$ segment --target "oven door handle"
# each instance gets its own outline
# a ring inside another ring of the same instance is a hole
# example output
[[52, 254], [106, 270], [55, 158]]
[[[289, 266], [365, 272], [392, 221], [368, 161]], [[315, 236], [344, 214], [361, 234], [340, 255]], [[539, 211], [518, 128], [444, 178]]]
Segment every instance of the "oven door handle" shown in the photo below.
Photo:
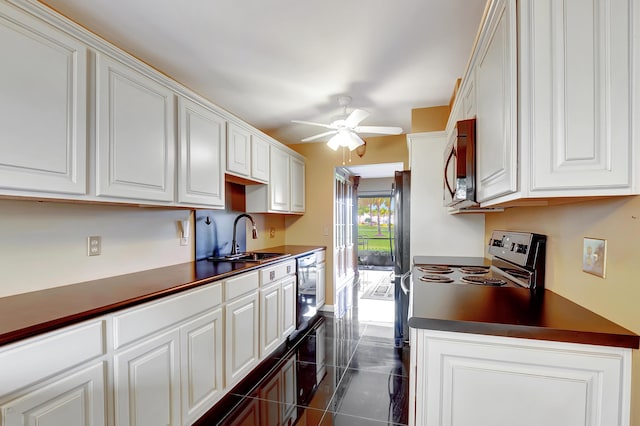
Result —
[[400, 286], [404, 294], [407, 295], [409, 294], [410, 290], [406, 285], [405, 282], [407, 278], [411, 276], [411, 270], [410, 270], [400, 276]]
[[452, 148], [447, 159], [445, 163], [444, 170], [444, 181], [445, 185], [451, 196], [453, 198], [455, 191], [452, 189], [447, 176], [447, 171], [452, 158], [456, 156], [455, 153], [455, 148], [456, 147]]

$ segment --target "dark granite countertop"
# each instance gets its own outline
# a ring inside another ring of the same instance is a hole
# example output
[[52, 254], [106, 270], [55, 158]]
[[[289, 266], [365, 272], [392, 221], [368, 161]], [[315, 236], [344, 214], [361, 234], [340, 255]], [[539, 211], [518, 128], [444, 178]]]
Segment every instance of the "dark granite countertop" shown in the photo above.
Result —
[[[193, 288], [234, 275], [262, 267], [269, 263], [241, 262], [213, 262], [205, 260], [199, 260], [155, 269], [74, 284], [0, 298], [0, 346], [115, 311]], [[286, 245], [255, 251], [287, 253], [294, 257], [325, 248], [317, 246], [302, 246]], [[280, 258], [272, 263], [287, 260]]]
[[634, 333], [559, 295], [548, 290], [538, 299], [531, 299], [529, 289], [511, 288], [501, 288], [454, 284], [434, 284], [419, 282], [414, 282], [410, 293], [409, 326], [414, 328], [534, 339], [630, 348], [636, 349], [640, 347], [640, 337]]

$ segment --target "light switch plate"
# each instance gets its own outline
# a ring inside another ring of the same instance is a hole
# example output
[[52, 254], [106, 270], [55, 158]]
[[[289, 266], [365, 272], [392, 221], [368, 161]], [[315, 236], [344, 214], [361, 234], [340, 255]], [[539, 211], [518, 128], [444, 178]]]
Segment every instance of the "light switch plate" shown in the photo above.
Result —
[[588, 237], [584, 237], [583, 246], [583, 264], [582, 268], [584, 272], [595, 275], [602, 278], [605, 278], [606, 270], [606, 240]]
[[97, 256], [101, 254], [101, 237], [99, 236], [89, 236], [88, 239], [88, 256]]

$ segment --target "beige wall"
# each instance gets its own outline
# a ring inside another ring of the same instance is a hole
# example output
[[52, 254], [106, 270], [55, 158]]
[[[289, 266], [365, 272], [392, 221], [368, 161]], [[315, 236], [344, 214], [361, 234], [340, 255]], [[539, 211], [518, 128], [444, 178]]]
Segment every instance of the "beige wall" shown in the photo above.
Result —
[[[546, 284], [547, 288], [640, 335], [640, 196], [614, 198], [548, 207], [511, 208], [502, 213], [486, 214], [485, 242], [493, 229], [501, 229], [531, 231], [548, 235]], [[601, 278], [582, 272], [582, 248], [584, 236], [607, 239], [606, 278]], [[640, 426], [640, 351], [633, 350], [632, 426]]]
[[[335, 152], [328, 148], [325, 143], [307, 143], [288, 146], [306, 157], [306, 213], [300, 217], [286, 217], [286, 244], [318, 245], [327, 246], [327, 286], [326, 303], [331, 306], [334, 302], [332, 277], [333, 265], [333, 199], [334, 177], [335, 168], [342, 166], [343, 154], [341, 150]], [[346, 158], [346, 165], [356, 165], [401, 162], [408, 168], [408, 153], [405, 134], [396, 136], [376, 137], [366, 138], [367, 144], [366, 151], [362, 159], [352, 151], [350, 163], [347, 153]]]
[[[190, 210], [163, 210], [152, 208], [143, 208], [28, 201], [0, 200], [0, 297], [96, 279], [191, 261], [194, 257], [193, 237], [187, 246], [181, 246], [177, 221], [192, 218]], [[87, 253], [87, 237], [93, 235], [102, 236], [102, 255], [89, 257]]]
[[412, 109], [411, 129], [411, 133], [416, 133], [438, 131], [444, 130], [446, 127], [450, 112], [450, 108], [448, 105], [442, 106]]

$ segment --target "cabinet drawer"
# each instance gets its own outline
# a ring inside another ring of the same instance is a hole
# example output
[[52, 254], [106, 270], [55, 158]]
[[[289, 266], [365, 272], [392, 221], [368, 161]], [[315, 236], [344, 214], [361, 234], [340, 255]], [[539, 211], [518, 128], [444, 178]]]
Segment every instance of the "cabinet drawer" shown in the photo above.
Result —
[[295, 260], [292, 260], [284, 262], [268, 267], [266, 267], [260, 270], [260, 285], [264, 286], [269, 283], [280, 279], [286, 277], [286, 276], [295, 274], [296, 270]]
[[57, 374], [67, 369], [81, 364], [91, 359], [101, 356], [105, 353], [104, 320], [98, 320], [76, 326], [68, 327], [7, 346], [0, 347], [0, 394], [1, 396], [35, 382]]
[[258, 276], [258, 272], [254, 272], [245, 274], [229, 279], [225, 281], [225, 292], [227, 301], [235, 298], [251, 291], [258, 289], [259, 285]]
[[205, 287], [152, 302], [128, 310], [113, 317], [114, 342], [114, 348], [117, 349], [136, 340], [184, 320], [196, 314], [212, 308], [222, 303], [222, 283], [216, 283]]
[[316, 251], [316, 259], [317, 263], [320, 263], [325, 262], [326, 254], [326, 250]]

